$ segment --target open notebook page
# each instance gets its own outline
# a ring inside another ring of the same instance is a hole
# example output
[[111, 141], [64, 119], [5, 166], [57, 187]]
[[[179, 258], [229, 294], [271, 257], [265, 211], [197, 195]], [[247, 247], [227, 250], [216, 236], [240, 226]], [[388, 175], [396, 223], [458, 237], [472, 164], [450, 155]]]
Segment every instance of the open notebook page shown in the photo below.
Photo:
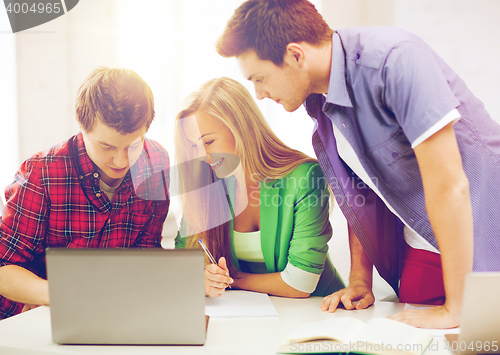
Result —
[[[386, 318], [376, 318], [367, 322], [365, 327], [357, 334], [353, 340], [365, 343], [380, 344], [384, 343], [386, 347], [390, 345], [393, 350], [401, 348], [407, 351], [411, 351], [415, 353], [422, 353], [433, 339], [424, 330]], [[415, 345], [410, 347], [410, 350], [407, 349], [406, 345]]]
[[225, 291], [219, 298], [211, 298], [207, 297], [205, 301], [205, 314], [211, 317], [251, 317], [274, 316], [278, 316], [278, 314], [268, 295], [267, 294], [247, 291], [233, 290]]
[[353, 318], [344, 317], [338, 318], [304, 324], [297, 330], [288, 336], [283, 343], [288, 343], [292, 341], [300, 342], [318, 339], [331, 339], [339, 342], [346, 343], [352, 335], [360, 331], [365, 325], [363, 321]]

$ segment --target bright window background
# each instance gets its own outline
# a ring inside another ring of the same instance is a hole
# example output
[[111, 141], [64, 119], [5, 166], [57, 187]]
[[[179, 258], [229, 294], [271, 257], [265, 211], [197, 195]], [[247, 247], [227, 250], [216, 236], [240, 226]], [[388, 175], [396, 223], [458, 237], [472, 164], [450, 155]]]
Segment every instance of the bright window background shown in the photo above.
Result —
[[6, 185], [10, 183], [18, 166], [18, 141], [17, 118], [17, 107], [16, 94], [17, 88], [16, 81], [15, 40], [14, 36], [10, 35], [10, 26], [6, 11], [0, 11], [0, 113], [0, 199], [5, 202], [3, 191]]
[[[222, 33], [227, 21], [235, 10], [244, 1], [236, 0], [212, 0], [168, 1], [146, 0], [141, 1], [141, 7], [150, 14], [146, 17], [137, 16], [137, 0], [121, 0], [116, 2], [116, 26], [117, 40], [116, 53], [117, 65], [134, 69], [151, 87], [155, 97], [156, 118], [148, 134], [149, 137], [158, 141], [168, 150], [172, 158], [174, 153], [172, 130], [174, 120], [184, 98], [204, 82], [216, 77], [227, 76], [239, 81], [255, 96], [253, 85], [241, 76], [234, 58], [222, 58], [215, 52], [215, 42]], [[282, 107], [269, 100], [257, 101], [261, 110], [273, 129], [286, 144], [314, 156], [310, 134], [297, 138], [297, 132], [312, 132], [312, 122], [302, 107], [292, 114], [286, 112]]]
[[[173, 143], [173, 131], [174, 121], [185, 97], [207, 80], [223, 76], [231, 77], [244, 85], [255, 98], [254, 86], [241, 75], [234, 58], [221, 58], [215, 50], [215, 42], [222, 33], [227, 21], [235, 10], [243, 1], [239, 0], [181, 1], [168, 1], [146, 0], [141, 2], [141, 11], [149, 13], [147, 17], [137, 16], [137, 0], [121, 0], [116, 2], [116, 65], [134, 69], [150, 86], [154, 94], [156, 117], [148, 133], [148, 137], [160, 142], [170, 154], [171, 165], [175, 163], [175, 149]], [[314, 156], [311, 140], [312, 124], [303, 107], [292, 113], [286, 112], [283, 107], [269, 100], [256, 101], [271, 127], [286, 144]], [[175, 236], [181, 217], [180, 205], [176, 196], [171, 196], [171, 204], [168, 218], [164, 230], [164, 236]], [[172, 246], [172, 240], [165, 238], [164, 247]], [[303, 137], [297, 138], [297, 132], [307, 132]], [[172, 176], [171, 183], [176, 183]]]

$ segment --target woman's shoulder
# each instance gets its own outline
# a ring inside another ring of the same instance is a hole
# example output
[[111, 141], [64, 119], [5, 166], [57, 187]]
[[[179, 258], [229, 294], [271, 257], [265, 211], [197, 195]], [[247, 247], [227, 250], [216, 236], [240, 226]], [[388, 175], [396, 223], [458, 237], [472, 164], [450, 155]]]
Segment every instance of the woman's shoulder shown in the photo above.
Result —
[[286, 176], [283, 178], [300, 176], [315, 177], [324, 177], [324, 175], [322, 171], [318, 162], [313, 161], [309, 161], [301, 164], [298, 166], [291, 172]]
[[326, 187], [326, 183], [324, 175], [318, 163], [312, 161], [303, 163], [295, 168], [294, 170], [287, 175], [274, 181], [273, 188], [280, 188], [288, 190], [297, 190], [322, 188]]

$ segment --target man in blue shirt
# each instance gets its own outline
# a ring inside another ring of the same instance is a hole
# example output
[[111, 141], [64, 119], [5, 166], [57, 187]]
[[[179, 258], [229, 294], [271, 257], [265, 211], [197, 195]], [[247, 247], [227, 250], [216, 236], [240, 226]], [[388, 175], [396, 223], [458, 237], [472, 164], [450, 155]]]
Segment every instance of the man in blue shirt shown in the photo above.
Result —
[[334, 311], [341, 301], [346, 309], [361, 309], [373, 304], [372, 281], [373, 264], [398, 293], [401, 302], [442, 304], [426, 310], [405, 310], [392, 318], [420, 327], [445, 328], [459, 326], [464, 277], [467, 272], [500, 270], [500, 126], [490, 118], [483, 105], [468, 89], [465, 84], [431, 48], [416, 36], [397, 28], [355, 28], [332, 31], [310, 2], [304, 0], [248, 0], [235, 11], [217, 45], [218, 53], [226, 57], [235, 57], [244, 76], [254, 84], [258, 99], [270, 98], [291, 112], [304, 103], [309, 114], [317, 124], [313, 142], [319, 160], [339, 205], [348, 221], [351, 253], [350, 286], [325, 298], [321, 306], [323, 310]]

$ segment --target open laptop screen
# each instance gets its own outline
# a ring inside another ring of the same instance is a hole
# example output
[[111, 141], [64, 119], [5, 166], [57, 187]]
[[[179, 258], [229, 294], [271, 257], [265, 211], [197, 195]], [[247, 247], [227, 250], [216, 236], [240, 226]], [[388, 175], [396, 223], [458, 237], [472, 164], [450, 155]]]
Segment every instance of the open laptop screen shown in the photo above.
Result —
[[61, 249], [47, 248], [46, 254], [53, 342], [64, 344], [203, 344], [205, 340], [204, 283], [204, 256], [202, 250], [124, 249]]

